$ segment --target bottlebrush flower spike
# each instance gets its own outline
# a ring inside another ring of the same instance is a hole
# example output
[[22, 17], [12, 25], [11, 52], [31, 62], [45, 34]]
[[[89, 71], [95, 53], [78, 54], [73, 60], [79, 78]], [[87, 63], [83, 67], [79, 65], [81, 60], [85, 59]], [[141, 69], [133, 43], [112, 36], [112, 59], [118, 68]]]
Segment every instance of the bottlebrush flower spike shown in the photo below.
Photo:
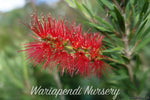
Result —
[[104, 74], [102, 73], [107, 71], [106, 70], [110, 71], [110, 66], [101, 59], [103, 59], [108, 58], [102, 55], [103, 47], [103, 43], [102, 41], [104, 37], [98, 33], [96, 33], [93, 35], [86, 32], [83, 33], [81, 26], [81, 25], [75, 26], [77, 25], [73, 22], [70, 27], [67, 20], [65, 23], [65, 19], [61, 20], [59, 19], [57, 20], [53, 18], [52, 20], [51, 15], [48, 15], [47, 18], [44, 16], [42, 16], [42, 19], [38, 19], [37, 14], [33, 14], [30, 27], [28, 24], [28, 27], [33, 31], [33, 35], [32, 36], [35, 40], [35, 41], [25, 44], [25, 50], [21, 50], [26, 51], [27, 57], [28, 55], [27, 59], [30, 59], [30, 62], [32, 62], [34, 66], [43, 64], [42, 65], [45, 70], [48, 66], [49, 70], [54, 70], [52, 69], [57, 68], [63, 74], [64, 72], [68, 72], [71, 76], [74, 74], [80, 74], [85, 76], [89, 76], [90, 74], [94, 74], [99, 77], [100, 76]]

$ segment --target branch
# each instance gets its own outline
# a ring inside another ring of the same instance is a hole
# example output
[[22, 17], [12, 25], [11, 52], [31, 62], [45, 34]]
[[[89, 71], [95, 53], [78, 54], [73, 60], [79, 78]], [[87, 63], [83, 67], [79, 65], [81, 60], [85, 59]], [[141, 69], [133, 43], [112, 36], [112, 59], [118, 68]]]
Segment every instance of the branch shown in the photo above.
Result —
[[[119, 8], [122, 13], [124, 13], [124, 9], [121, 8], [121, 7], [116, 0], [113, 0], [114, 4]], [[125, 0], [122, 0], [121, 4], [122, 3], [123, 5], [124, 1]]]
[[[57, 70], [53, 73], [54, 79], [59, 89], [62, 89], [62, 85], [58, 74]], [[64, 95], [60, 95], [60, 97], [61, 99], [59, 100], [65, 100], [65, 96]]]

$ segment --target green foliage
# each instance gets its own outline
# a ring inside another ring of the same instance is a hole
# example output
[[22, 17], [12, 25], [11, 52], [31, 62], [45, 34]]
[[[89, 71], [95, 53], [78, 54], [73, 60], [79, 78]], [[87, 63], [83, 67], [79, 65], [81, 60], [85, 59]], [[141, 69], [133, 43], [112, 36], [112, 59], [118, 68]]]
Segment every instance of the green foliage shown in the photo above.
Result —
[[[150, 4], [149, 0], [97, 0], [97, 5], [98, 5], [97, 9], [101, 8], [103, 9], [101, 10], [106, 12], [102, 13], [105, 17], [100, 16], [98, 13], [93, 13], [96, 11], [87, 9], [89, 8], [87, 4], [82, 0], [80, 1], [80, 5], [76, 0], [71, 0], [75, 5], [76, 3], [77, 7], [82, 13], [86, 18], [89, 21], [83, 21], [88, 25], [89, 25], [94, 28], [102, 34], [106, 36], [105, 42], [107, 43], [108, 49], [104, 50], [103, 53], [107, 55], [113, 59], [113, 62], [110, 62], [111, 66], [115, 67], [117, 72], [114, 71], [115, 74], [109, 77], [108, 82], [109, 83], [113, 86], [120, 88], [125, 92], [120, 96], [124, 99], [125, 98], [129, 99], [129, 97], [138, 96], [142, 96], [143, 92], [147, 93], [145, 88], [148, 81], [147, 81], [149, 73], [149, 68], [144, 63], [139, 55], [145, 46], [149, 43], [150, 43], [150, 18], [149, 20], [150, 12]], [[85, 13], [84, 10], [86, 8], [88, 13]], [[147, 71], [146, 71], [142, 69], [147, 69]], [[86, 1], [90, 2], [90, 0]], [[87, 15], [89, 16], [91, 17], [87, 17]], [[143, 95], [146, 96], [146, 94]], [[84, 9], [81, 8], [83, 7]]]
[[111, 2], [108, 0], [98, 0], [98, 2], [102, 5], [107, 7], [111, 10], [115, 9], [114, 8], [112, 2]]
[[114, 7], [114, 11], [116, 15], [118, 23], [119, 26], [122, 31], [125, 32], [125, 25], [124, 18], [120, 11], [119, 10], [115, 5]]
[[104, 25], [104, 28], [108, 28], [105, 30], [109, 30], [110, 32], [114, 32], [114, 28], [107, 22], [105, 21], [101, 18], [97, 16], [94, 16], [95, 19], [102, 25]]

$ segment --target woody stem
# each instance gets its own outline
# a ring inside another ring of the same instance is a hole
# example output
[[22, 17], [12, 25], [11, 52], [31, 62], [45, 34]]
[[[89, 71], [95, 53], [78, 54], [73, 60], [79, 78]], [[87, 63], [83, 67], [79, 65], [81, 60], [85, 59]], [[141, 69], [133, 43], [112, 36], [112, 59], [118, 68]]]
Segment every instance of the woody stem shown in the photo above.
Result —
[[[53, 73], [54, 79], [59, 89], [62, 89], [62, 84], [60, 80], [60, 78], [57, 71], [56, 71]], [[65, 96], [64, 95], [60, 95], [60, 100], [65, 100]]]

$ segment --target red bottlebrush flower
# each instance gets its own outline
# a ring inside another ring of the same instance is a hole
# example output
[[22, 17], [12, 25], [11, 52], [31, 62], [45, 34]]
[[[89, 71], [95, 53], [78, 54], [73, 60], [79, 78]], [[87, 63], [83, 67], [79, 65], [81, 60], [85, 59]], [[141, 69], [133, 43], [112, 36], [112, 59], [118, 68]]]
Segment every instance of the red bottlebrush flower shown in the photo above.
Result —
[[79, 52], [75, 53], [75, 59], [76, 57], [75, 62], [75, 68], [78, 68], [76, 70], [78, 71], [76, 72], [82, 75], [87, 75], [87, 77], [90, 73], [90, 67], [89, 69], [90, 65], [91, 62], [89, 58], [84, 55], [86, 54], [82, 52]]
[[[92, 65], [92, 70], [94, 70], [93, 73], [94, 75], [100, 77], [102, 75], [104, 74], [102, 73], [106, 73], [107, 69], [109, 72], [110, 70], [108, 67], [110, 67], [111, 69], [111, 66], [110, 66], [106, 63], [101, 60], [95, 60], [93, 66]], [[105, 66], [109, 66], [107, 67]]]
[[84, 39], [82, 33], [81, 25], [79, 25], [76, 27], [75, 28], [72, 24], [72, 30], [70, 36], [70, 41], [72, 45], [72, 47], [75, 49], [79, 49], [77, 48], [81, 47], [83, 40]]
[[92, 43], [91, 38], [92, 40], [92, 34], [84, 33], [84, 39], [82, 44], [82, 48], [85, 49], [89, 49], [91, 47]]
[[33, 42], [25, 44], [26, 46], [25, 45], [26, 50], [24, 51], [27, 51], [27, 57], [28, 55], [27, 59], [31, 58], [30, 59], [32, 63], [33, 61], [34, 65], [41, 64], [44, 62], [46, 63], [42, 66], [46, 68], [48, 64], [50, 61], [51, 55], [53, 55], [53, 48], [50, 48], [52, 47], [48, 44], [50, 43], [44, 42]]
[[73, 63], [74, 65], [74, 61], [72, 60], [74, 60], [73, 56], [64, 51], [61, 52], [56, 52], [53, 58], [54, 61], [56, 61], [55, 65], [54, 66], [54, 67], [58, 65], [59, 65], [58, 68], [58, 70], [61, 70], [62, 74], [63, 74], [66, 69], [66, 72], [69, 72], [70, 75], [74, 75], [73, 74], [75, 70]]
[[31, 25], [29, 26], [28, 24], [28, 27], [35, 33], [32, 37], [36, 40], [35, 41], [25, 44], [26, 49], [21, 51], [26, 51], [27, 57], [28, 55], [27, 59], [30, 59], [31, 62], [33, 62], [34, 66], [43, 64], [43, 67], [46, 68], [48, 67], [51, 71], [52, 70], [57, 67], [58, 70], [62, 73], [67, 72], [71, 75], [75, 74], [74, 73], [83, 75], [88, 76], [91, 74], [96, 74], [94, 75], [100, 76], [107, 70], [109, 70], [110, 66], [101, 59], [106, 58], [106, 57], [102, 55], [103, 45], [102, 41], [104, 37], [98, 33], [96, 33], [93, 35], [86, 32], [83, 34], [82, 30], [81, 25], [76, 26], [75, 23], [72, 23], [70, 28], [67, 20], [65, 23], [65, 19], [61, 20], [60, 19], [56, 20], [51, 18], [51, 15], [48, 15], [47, 18], [44, 16], [42, 16], [42, 19], [38, 19], [37, 15], [35, 13], [32, 17]]

